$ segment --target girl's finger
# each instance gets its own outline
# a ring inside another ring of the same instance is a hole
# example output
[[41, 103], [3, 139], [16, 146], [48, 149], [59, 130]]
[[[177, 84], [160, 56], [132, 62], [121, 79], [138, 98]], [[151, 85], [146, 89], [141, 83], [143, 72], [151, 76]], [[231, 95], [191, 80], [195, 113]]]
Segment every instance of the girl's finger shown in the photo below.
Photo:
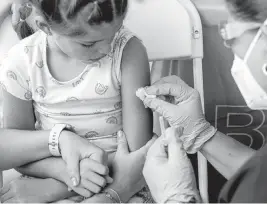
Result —
[[92, 192], [84, 188], [79, 187], [75, 187], [74, 189], [73, 187], [73, 191], [74, 191], [79, 195], [84, 196], [82, 197], [88, 198], [92, 196], [94, 194]]
[[[86, 172], [91, 170], [91, 171], [101, 175], [108, 175], [109, 171], [108, 167], [104, 165], [99, 163], [96, 161], [89, 159], [87, 161], [86, 167], [83, 167], [81, 166], [81, 172], [85, 173]], [[84, 170], [82, 170], [84, 168], [88, 168]]]
[[102, 188], [94, 183], [88, 180], [84, 179], [81, 180], [81, 185], [88, 190], [94, 193], [96, 193], [96, 194], [101, 192]]
[[112, 178], [109, 176], [105, 176], [106, 182], [109, 184], [113, 183], [113, 178]]
[[82, 176], [82, 179], [84, 179], [88, 180], [101, 187], [105, 187], [107, 183], [106, 179], [98, 174], [94, 172], [90, 171], [87, 172], [80, 176]]

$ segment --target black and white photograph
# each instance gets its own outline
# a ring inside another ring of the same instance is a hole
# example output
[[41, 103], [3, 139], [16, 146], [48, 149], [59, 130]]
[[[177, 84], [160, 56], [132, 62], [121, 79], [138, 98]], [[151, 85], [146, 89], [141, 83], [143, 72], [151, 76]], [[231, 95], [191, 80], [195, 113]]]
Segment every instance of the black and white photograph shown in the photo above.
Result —
[[226, 203], [267, 203], [267, 4], [267, 0], [0, 0], [0, 203]]

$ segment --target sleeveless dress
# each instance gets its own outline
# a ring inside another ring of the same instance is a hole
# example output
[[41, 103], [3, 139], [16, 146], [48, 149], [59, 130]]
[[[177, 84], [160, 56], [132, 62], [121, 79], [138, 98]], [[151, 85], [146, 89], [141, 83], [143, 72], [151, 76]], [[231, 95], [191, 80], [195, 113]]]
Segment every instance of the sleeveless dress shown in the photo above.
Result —
[[[124, 47], [127, 43], [134, 35], [126, 27], [122, 27], [116, 34], [113, 40], [110, 53], [100, 60], [89, 62], [84, 70], [80, 75], [69, 81], [63, 82], [56, 80], [50, 73], [47, 63], [47, 35], [40, 31], [25, 39], [11, 49], [7, 56], [3, 61], [1, 65], [0, 80], [0, 84], [7, 92], [20, 99], [33, 102], [36, 120], [36, 130], [50, 130], [55, 124], [60, 123], [68, 124], [76, 134], [86, 138], [109, 153], [115, 152], [117, 148], [117, 132], [122, 129], [122, 107], [120, 85], [121, 87], [121, 61]], [[144, 202], [149, 201], [150, 195], [146, 189], [135, 196], [134, 202]]]

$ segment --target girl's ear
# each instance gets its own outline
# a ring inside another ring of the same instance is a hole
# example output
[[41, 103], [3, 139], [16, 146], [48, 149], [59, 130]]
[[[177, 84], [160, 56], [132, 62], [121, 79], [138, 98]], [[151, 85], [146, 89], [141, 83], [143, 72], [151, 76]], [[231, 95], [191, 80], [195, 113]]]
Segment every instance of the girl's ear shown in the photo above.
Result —
[[49, 25], [44, 20], [41, 16], [36, 16], [35, 20], [37, 27], [48, 35], [52, 35], [52, 33]]

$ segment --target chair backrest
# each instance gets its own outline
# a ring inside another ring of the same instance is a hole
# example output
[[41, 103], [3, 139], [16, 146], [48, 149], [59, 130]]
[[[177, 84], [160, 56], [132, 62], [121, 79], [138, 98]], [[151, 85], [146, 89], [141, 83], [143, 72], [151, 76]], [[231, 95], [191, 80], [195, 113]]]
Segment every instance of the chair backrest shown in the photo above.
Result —
[[151, 61], [159, 60], [174, 59], [203, 57], [202, 28], [198, 13], [194, 6], [190, 0], [129, 0], [129, 10], [124, 24], [139, 37], [143, 42], [147, 49], [149, 57]]

